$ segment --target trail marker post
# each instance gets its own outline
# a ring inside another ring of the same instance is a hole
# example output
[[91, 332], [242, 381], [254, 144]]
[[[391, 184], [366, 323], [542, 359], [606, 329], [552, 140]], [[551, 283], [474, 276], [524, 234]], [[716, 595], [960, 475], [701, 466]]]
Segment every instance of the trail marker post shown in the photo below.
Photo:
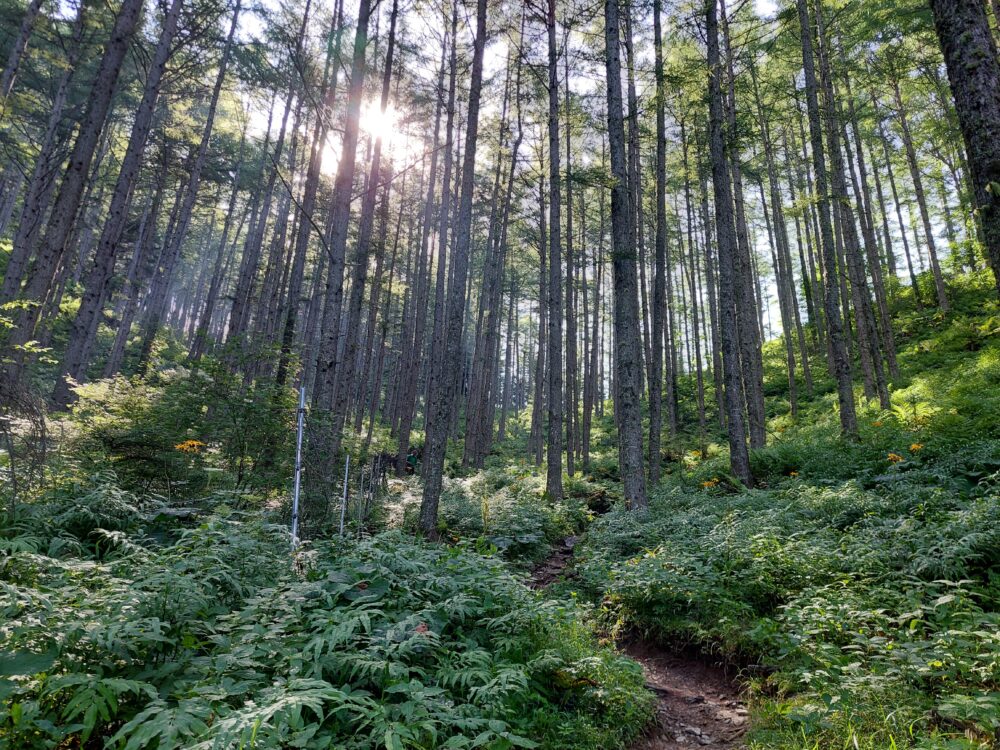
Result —
[[302, 447], [304, 427], [305, 405], [305, 384], [299, 388], [299, 401], [297, 413], [297, 427], [296, 450], [292, 513], [292, 521], [291, 534], [293, 551], [298, 545], [298, 537], [302, 459]]
[[348, 483], [350, 460], [350, 453], [347, 453], [345, 463], [343, 489], [339, 531], [340, 536], [343, 536], [344, 532], [345, 521], [348, 497]]

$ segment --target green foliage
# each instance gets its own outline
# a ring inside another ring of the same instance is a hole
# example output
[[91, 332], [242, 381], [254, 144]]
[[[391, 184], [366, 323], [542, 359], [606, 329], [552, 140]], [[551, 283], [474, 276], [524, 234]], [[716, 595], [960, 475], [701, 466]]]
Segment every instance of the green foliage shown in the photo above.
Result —
[[[66, 509], [50, 529], [27, 521], [0, 539], [0, 744], [26, 748], [53, 748], [103, 737], [108, 748], [279, 747], [406, 748], [619, 747], [643, 725], [651, 707], [639, 667], [596, 644], [579, 608], [532, 593], [497, 560], [454, 548], [428, 545], [394, 532], [363, 541], [333, 540], [289, 556], [287, 529], [249, 521], [238, 514], [212, 518], [163, 547], [143, 538], [136, 500], [104, 475], [87, 486], [67, 486], [47, 501], [46, 511]], [[118, 537], [99, 557], [58, 538]], [[102, 530], [97, 522], [129, 531]]]
[[153, 380], [119, 377], [76, 387], [78, 398], [70, 418], [83, 438], [75, 448], [98, 466], [108, 460], [126, 487], [144, 492], [156, 492], [172, 497], [193, 497], [211, 488], [260, 489], [282, 483], [289, 473], [294, 447], [294, 393], [265, 383], [246, 384], [241, 377], [227, 370], [221, 363], [206, 360], [198, 371], [171, 370], [158, 373]]
[[742, 489], [727, 478], [726, 456], [690, 451], [652, 496], [649, 512], [639, 515], [620, 508], [595, 521], [577, 555], [576, 571], [584, 591], [601, 601], [601, 617], [612, 630], [639, 628], [669, 642], [690, 642], [746, 667], [756, 703], [752, 748], [991, 748], [998, 740], [1000, 705], [1000, 352], [994, 322], [996, 307], [977, 278], [953, 286], [958, 313], [947, 319], [927, 310], [901, 316], [901, 377], [892, 393], [892, 408], [884, 412], [870, 404], [860, 410], [861, 440], [841, 440], [828, 393], [805, 402], [798, 422], [774, 418], [768, 447], [751, 453], [756, 489]]
[[[587, 505], [593, 498], [604, 496], [601, 488], [581, 478], [567, 479], [564, 486], [564, 500], [554, 504], [546, 497], [544, 479], [525, 467], [514, 465], [505, 469], [493, 468], [468, 478], [448, 481], [441, 496], [439, 512], [439, 525], [444, 535], [452, 541], [474, 540], [500, 551], [504, 558], [518, 565], [529, 565], [539, 562], [548, 554], [551, 545], [580, 532], [594, 516]], [[407, 529], [415, 529], [417, 507], [411, 506], [403, 523]]]

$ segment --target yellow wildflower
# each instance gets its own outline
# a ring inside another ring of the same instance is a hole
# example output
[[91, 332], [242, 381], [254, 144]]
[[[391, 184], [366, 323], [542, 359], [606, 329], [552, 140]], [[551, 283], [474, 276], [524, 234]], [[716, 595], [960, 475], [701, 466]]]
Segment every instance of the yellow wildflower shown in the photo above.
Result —
[[797, 471], [790, 471], [789, 474], [790, 477], [795, 477], [799, 476], [799, 472]]
[[195, 439], [187, 440], [175, 445], [174, 449], [181, 452], [195, 454], [200, 453], [202, 449], [207, 445], [203, 442]]
[[896, 463], [900, 462], [904, 460], [903, 456], [896, 453], [890, 452], [887, 458], [892, 463]]
[[916, 453], [923, 449], [923, 445], [920, 443], [915, 443], [911, 444], [909, 448], [910, 452]]
[[720, 481], [717, 477], [711, 479], [703, 482], [702, 481], [701, 486], [706, 489], [709, 489], [718, 485]]

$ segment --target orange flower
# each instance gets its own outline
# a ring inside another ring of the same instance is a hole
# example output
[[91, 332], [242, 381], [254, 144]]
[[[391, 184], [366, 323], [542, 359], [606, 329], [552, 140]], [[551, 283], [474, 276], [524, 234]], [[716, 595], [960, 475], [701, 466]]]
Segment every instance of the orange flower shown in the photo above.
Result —
[[892, 463], [896, 463], [900, 462], [904, 460], [903, 456], [896, 453], [890, 452], [887, 458]]
[[916, 453], [923, 449], [923, 445], [920, 443], [912, 443], [909, 448], [910, 452]]
[[708, 489], [717, 486], [721, 481], [716, 477], [709, 480], [701, 482], [701, 485], [703, 488]]
[[192, 439], [193, 440], [187, 440], [175, 445], [174, 449], [181, 452], [195, 454], [200, 453], [202, 449], [207, 445], [201, 441]]
[[789, 474], [790, 477], [795, 477], [799, 476], [799, 472], [797, 471], [790, 471]]
[[873, 426], [877, 427], [881, 427], [882, 425], [882, 421], [875, 421], [874, 423], [873, 421]]

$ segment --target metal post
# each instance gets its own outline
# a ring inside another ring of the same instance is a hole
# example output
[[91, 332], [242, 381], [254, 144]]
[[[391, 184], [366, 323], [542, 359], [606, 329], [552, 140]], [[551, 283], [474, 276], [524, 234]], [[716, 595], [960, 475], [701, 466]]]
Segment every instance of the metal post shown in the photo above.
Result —
[[342, 502], [340, 521], [339, 534], [343, 537], [348, 495], [348, 483], [350, 459], [350, 453], [346, 455], [344, 474]]
[[296, 450], [294, 482], [292, 513], [292, 522], [291, 533], [293, 550], [298, 546], [299, 511], [302, 461], [301, 462], [304, 426], [305, 404], [305, 384], [299, 388], [299, 403], [297, 413], [297, 427]]

